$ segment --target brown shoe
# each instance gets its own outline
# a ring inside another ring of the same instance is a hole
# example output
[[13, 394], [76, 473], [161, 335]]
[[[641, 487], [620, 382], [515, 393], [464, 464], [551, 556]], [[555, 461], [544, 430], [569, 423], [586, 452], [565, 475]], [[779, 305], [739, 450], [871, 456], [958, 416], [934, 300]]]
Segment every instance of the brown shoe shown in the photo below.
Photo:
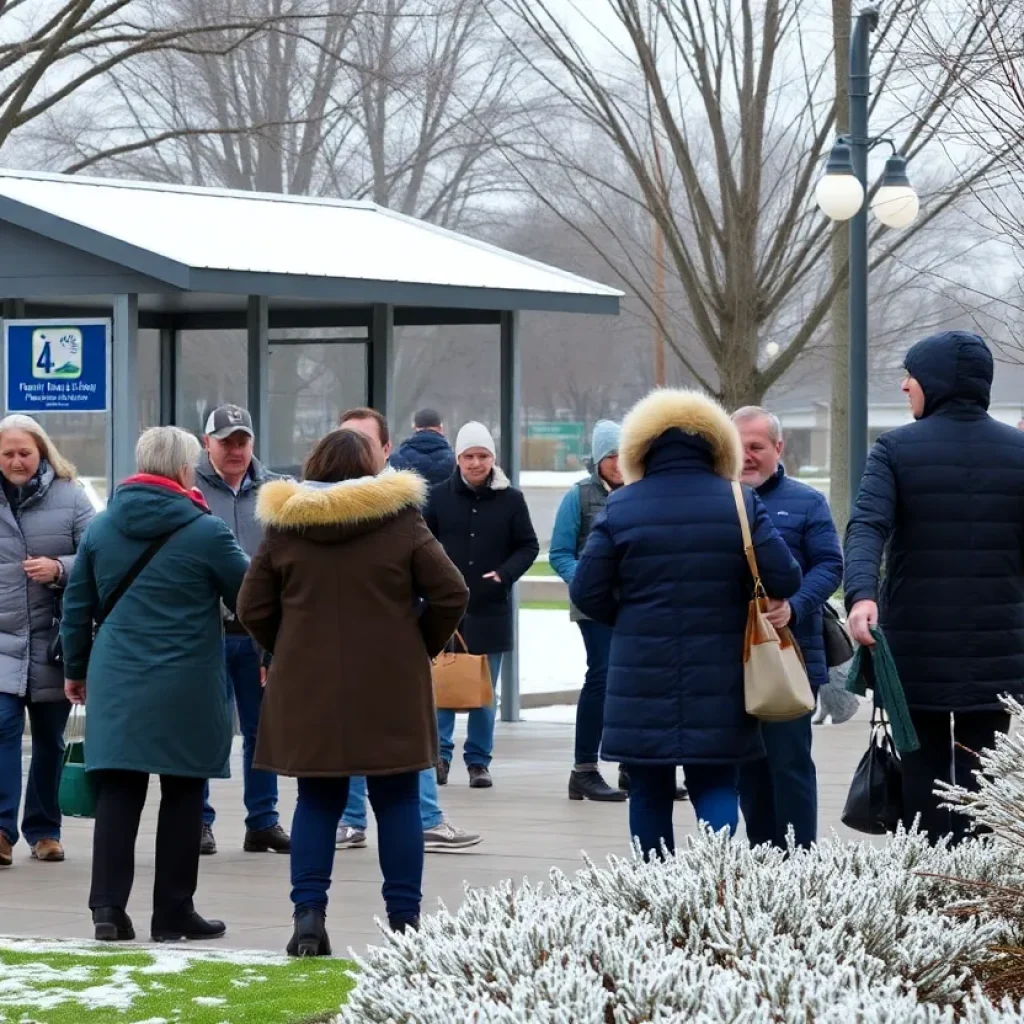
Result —
[[65, 854], [61, 843], [55, 839], [47, 838], [39, 841], [32, 846], [31, 854], [32, 858], [42, 862], [63, 862], [65, 859]]
[[3, 833], [0, 833], [0, 868], [9, 867], [13, 864], [13, 855], [12, 844]]

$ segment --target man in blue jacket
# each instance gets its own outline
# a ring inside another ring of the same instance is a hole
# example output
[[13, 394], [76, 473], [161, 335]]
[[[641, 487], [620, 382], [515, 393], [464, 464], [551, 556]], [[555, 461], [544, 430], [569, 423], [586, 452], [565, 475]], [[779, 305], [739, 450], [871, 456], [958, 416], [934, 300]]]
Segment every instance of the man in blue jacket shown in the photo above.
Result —
[[[744, 453], [742, 482], [755, 488], [774, 525], [803, 571], [801, 589], [787, 601], [777, 602], [768, 616], [776, 627], [789, 626], [803, 653], [811, 686], [816, 690], [828, 681], [821, 608], [841, 584], [843, 568], [842, 547], [825, 496], [811, 487], [787, 476], [781, 461], [784, 445], [779, 420], [766, 409], [751, 406], [738, 409], [732, 417], [740, 432]], [[788, 827], [793, 827], [797, 846], [808, 848], [817, 838], [817, 780], [812, 754], [812, 713], [793, 721], [761, 723], [767, 758], [747, 763], [740, 770], [740, 798], [749, 842], [786, 848]]]
[[416, 471], [432, 486], [446, 482], [454, 473], [456, 464], [455, 454], [444, 434], [442, 419], [438, 411], [427, 408], [417, 412], [413, 419], [413, 432], [390, 457], [389, 464], [395, 470], [407, 469]]

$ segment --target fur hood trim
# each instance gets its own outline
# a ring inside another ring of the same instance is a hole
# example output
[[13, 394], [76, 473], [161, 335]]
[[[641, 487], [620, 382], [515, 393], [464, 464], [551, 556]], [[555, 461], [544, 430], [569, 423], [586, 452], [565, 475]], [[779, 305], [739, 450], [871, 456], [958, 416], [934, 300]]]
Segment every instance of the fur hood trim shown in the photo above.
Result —
[[631, 484], [645, 476], [645, 460], [654, 441], [667, 431], [674, 428], [701, 438], [711, 446], [716, 474], [729, 480], [738, 480], [742, 467], [742, 447], [737, 429], [722, 406], [701, 392], [690, 390], [661, 389], [653, 392], [639, 402], [626, 417], [623, 424], [620, 446], [620, 459], [625, 484]]
[[425, 504], [428, 488], [422, 477], [412, 471], [396, 471], [387, 474], [350, 480], [325, 486], [283, 480], [267, 482], [259, 491], [256, 514], [259, 521], [266, 526], [283, 530], [373, 522], [388, 519], [409, 508], [419, 508]]

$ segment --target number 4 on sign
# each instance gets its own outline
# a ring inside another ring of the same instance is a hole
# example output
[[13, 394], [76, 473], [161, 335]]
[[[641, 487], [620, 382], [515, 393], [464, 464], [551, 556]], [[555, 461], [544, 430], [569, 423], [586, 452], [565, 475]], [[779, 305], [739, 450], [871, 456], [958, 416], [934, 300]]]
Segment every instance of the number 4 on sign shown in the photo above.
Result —
[[51, 343], [46, 341], [40, 353], [35, 366], [48, 374], [52, 371]]

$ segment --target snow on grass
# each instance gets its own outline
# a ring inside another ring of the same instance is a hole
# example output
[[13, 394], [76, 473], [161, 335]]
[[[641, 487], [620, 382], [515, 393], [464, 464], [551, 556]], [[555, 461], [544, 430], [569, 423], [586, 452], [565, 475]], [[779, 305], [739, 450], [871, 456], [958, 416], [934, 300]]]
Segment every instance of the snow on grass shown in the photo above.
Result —
[[124, 948], [85, 943], [0, 939], [0, 1023], [12, 1024], [85, 1024], [115, 1021], [131, 1024], [294, 1024], [339, 1011], [352, 985], [351, 964], [342, 960], [321, 959], [296, 961], [264, 952], [202, 951], [173, 947], [168, 949]]

